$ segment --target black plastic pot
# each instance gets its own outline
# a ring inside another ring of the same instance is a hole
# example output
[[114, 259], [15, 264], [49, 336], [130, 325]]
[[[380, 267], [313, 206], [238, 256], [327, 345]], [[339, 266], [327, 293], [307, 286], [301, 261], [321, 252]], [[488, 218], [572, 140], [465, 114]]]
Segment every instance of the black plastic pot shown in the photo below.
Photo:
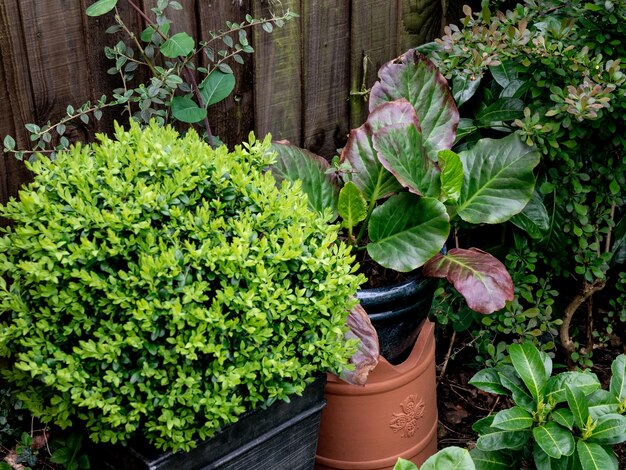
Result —
[[136, 443], [132, 443], [125, 447], [120, 445], [101, 445], [96, 447], [96, 454], [91, 459], [93, 469], [122, 470], [247, 470], [251, 469], [268, 470], [310, 470], [314, 464], [321, 412], [325, 404], [324, 395], [325, 373], [306, 388], [303, 395], [293, 397], [289, 403], [277, 402], [266, 409], [259, 409], [245, 414], [235, 423], [225, 428], [210, 439], [199, 443], [189, 452], [163, 453], [152, 447]]
[[408, 356], [419, 334], [419, 326], [426, 317], [430, 309], [436, 284], [435, 280], [426, 278], [419, 274], [404, 282], [393, 286], [360, 290], [357, 294], [361, 304], [368, 314], [379, 336], [381, 355], [392, 364], [399, 364]]

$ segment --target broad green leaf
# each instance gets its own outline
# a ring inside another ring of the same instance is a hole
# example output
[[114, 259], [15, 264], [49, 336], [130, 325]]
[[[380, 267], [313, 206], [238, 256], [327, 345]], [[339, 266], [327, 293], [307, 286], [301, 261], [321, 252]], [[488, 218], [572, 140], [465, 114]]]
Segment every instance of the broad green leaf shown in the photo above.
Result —
[[180, 32], [170, 37], [161, 45], [160, 50], [165, 57], [171, 58], [175, 58], [179, 56], [186, 56], [192, 52], [195, 46], [194, 39], [185, 32]]
[[563, 372], [549, 379], [546, 390], [546, 399], [555, 403], [561, 403], [567, 401], [566, 388], [568, 384], [575, 386], [581, 389], [585, 395], [588, 395], [600, 388], [600, 383], [595, 375], [589, 372], [581, 372], [573, 371], [569, 372]]
[[526, 386], [534, 400], [538, 403], [544, 400], [544, 394], [547, 382], [547, 378], [541, 357], [536, 347], [530, 343], [512, 344], [509, 349], [510, 356], [513, 366]]
[[573, 414], [571, 410], [567, 408], [557, 408], [550, 413], [549, 417], [555, 422], [561, 425], [570, 430], [574, 428], [575, 423]]
[[86, 14], [93, 17], [100, 16], [107, 13], [115, 8], [116, 4], [117, 4], [118, 0], [98, 0], [86, 9]]
[[499, 374], [502, 385], [511, 391], [512, 398], [515, 404], [523, 408], [527, 411], [532, 412], [536, 411], [537, 404], [529, 394], [527, 389], [515, 370], [512, 366], [504, 366], [499, 369]]
[[530, 200], [521, 212], [513, 216], [510, 220], [514, 225], [527, 232], [533, 239], [542, 239], [545, 233], [549, 228], [549, 216], [540, 194], [535, 190]]
[[202, 121], [207, 115], [206, 109], [200, 108], [194, 100], [186, 96], [174, 96], [171, 103], [172, 115], [179, 121], [187, 123], [194, 123]]
[[536, 442], [549, 457], [558, 459], [564, 456], [570, 456], [575, 450], [575, 441], [572, 432], [555, 422], [551, 421], [542, 426], [535, 427], [533, 430], [533, 436]]
[[483, 223], [491, 224], [504, 222], [514, 215], [522, 211], [532, 197], [535, 181], [532, 169], [538, 164], [540, 157], [539, 152], [525, 145], [516, 134], [500, 139], [481, 139], [470, 149], [460, 153], [464, 169], [464, 182], [457, 209], [459, 216], [465, 221], [476, 224]]
[[414, 193], [422, 196], [439, 198], [441, 190], [440, 170], [433, 161], [426, 156], [423, 149], [422, 136], [418, 127], [420, 123], [416, 122], [408, 124], [398, 124], [387, 126], [375, 132], [372, 138], [373, 145], [377, 152], [379, 160], [386, 169], [395, 176], [399, 183]]
[[410, 193], [402, 193], [392, 197], [373, 211], [368, 226], [368, 233], [371, 241], [367, 246], [368, 253], [373, 260], [385, 267], [402, 272], [411, 271], [421, 266], [441, 250], [449, 234], [450, 227], [448, 214], [444, 205], [436, 199], [430, 198], [422, 198]]
[[345, 147], [343, 148], [340, 160], [343, 163], [348, 162], [351, 167], [351, 181], [355, 183], [368, 201], [375, 201], [387, 197], [396, 192], [401, 190], [402, 187], [393, 175], [385, 169], [378, 159], [377, 151], [373, 148], [371, 127], [367, 123], [362, 126], [351, 131]]
[[517, 79], [518, 73], [516, 69], [517, 66], [518, 65], [511, 61], [503, 61], [499, 63], [501, 64], [489, 66], [489, 71], [496, 82], [502, 89], [506, 89], [509, 85], [511, 81]]
[[445, 78], [439, 72], [433, 63], [415, 50], [410, 50], [400, 57], [387, 63], [381, 67], [378, 73], [379, 79], [373, 86], [370, 95], [369, 108], [371, 112], [382, 103], [403, 98], [407, 99], [415, 109], [420, 123], [425, 147], [430, 158], [435, 160], [439, 150], [450, 148], [455, 141], [455, 132], [459, 119], [459, 113]]
[[470, 455], [474, 463], [476, 470], [510, 470], [511, 460], [506, 453], [497, 451], [485, 451], [475, 448], [470, 451]]
[[550, 377], [552, 374], [553, 365], [551, 357], [547, 353], [543, 351], [539, 351], [539, 354], [542, 360], [544, 367], [545, 373], [547, 378], [551, 378]]
[[413, 463], [409, 461], [399, 457], [396, 463], [393, 468], [393, 470], [418, 470], [418, 467]]
[[537, 470], [574, 470], [574, 464], [576, 460], [576, 454], [574, 453], [569, 456], [563, 456], [557, 459], [552, 458], [546, 454], [540, 446], [535, 442], [533, 449], [533, 457], [535, 466]]
[[420, 470], [475, 470], [475, 466], [468, 450], [454, 446], [450, 446], [439, 451], [427, 459], [420, 468]]
[[594, 419], [597, 419], [601, 416], [612, 413], [619, 413], [620, 402], [616, 396], [608, 390], [600, 389], [587, 396], [590, 416]]
[[588, 440], [601, 444], [608, 445], [614, 445], [626, 441], [626, 417], [616, 413], [612, 414], [607, 414], [602, 416], [598, 419]]
[[469, 380], [469, 384], [482, 390], [492, 393], [503, 395], [508, 395], [508, 390], [501, 383], [497, 368], [487, 368], [479, 371]]
[[609, 389], [612, 394], [617, 397], [620, 402], [626, 399], [626, 355], [621, 353], [613, 362], [611, 368], [612, 374]]
[[618, 470], [618, 468], [610, 454], [599, 444], [587, 442], [579, 439], [577, 443], [577, 452], [580, 463], [583, 470]]
[[338, 211], [339, 215], [342, 219], [342, 225], [346, 228], [350, 228], [354, 226], [365, 219], [367, 215], [367, 209], [366, 202], [362, 194], [356, 185], [348, 181], [340, 191], [338, 202]]
[[235, 87], [235, 78], [233, 74], [229, 73], [225, 73], [218, 69], [214, 69], [202, 82], [199, 86], [200, 93], [203, 99], [204, 105], [206, 107], [219, 102], [228, 97]]
[[467, 118], [461, 118], [458, 125], [456, 135], [455, 141], [455, 145], [467, 136], [472, 134], [480, 128], [476, 124], [473, 119]]
[[457, 107], [459, 107], [469, 100], [474, 96], [480, 85], [481, 81], [481, 76], [473, 76], [469, 74], [463, 73], [453, 77], [452, 82], [452, 91]]
[[476, 443], [477, 448], [484, 451], [494, 451], [507, 449], [518, 450], [522, 448], [530, 439], [532, 434], [530, 430], [514, 431], [507, 431], [494, 428], [490, 428], [485, 434], [481, 434]]
[[512, 121], [523, 117], [524, 104], [521, 100], [513, 98], [501, 98], [479, 112], [478, 112], [475, 119], [480, 126], [486, 127], [497, 126], [503, 122]]
[[438, 160], [441, 171], [441, 199], [443, 203], [448, 200], [455, 201], [459, 198], [463, 182], [463, 167], [459, 155], [450, 150], [441, 150], [438, 155]]
[[316, 211], [320, 213], [330, 210], [333, 216], [333, 221], [337, 216], [337, 209], [339, 194], [339, 187], [335, 179], [325, 172], [331, 167], [325, 159], [310, 152], [285, 142], [272, 143], [272, 150], [277, 152], [277, 160], [270, 168], [276, 180], [301, 181], [303, 192], [308, 196], [309, 206]]
[[496, 416], [492, 414], [478, 420], [472, 424], [472, 430], [480, 434], [484, 434], [492, 430], [492, 424], [495, 417]]
[[511, 408], [502, 410], [495, 415], [492, 427], [504, 430], [521, 430], [531, 428], [534, 422], [532, 415], [529, 412], [518, 406], [515, 406]]
[[373, 110], [369, 114], [366, 122], [372, 133], [374, 133], [385, 127], [393, 125], [405, 125], [414, 124], [417, 128], [421, 130], [420, 122], [415, 110], [409, 101], [404, 98], [400, 98], [390, 102], [384, 102], [379, 105]]
[[514, 287], [510, 276], [504, 265], [490, 254], [476, 248], [462, 249], [455, 248], [450, 250], [444, 255], [439, 253], [426, 263], [423, 270], [424, 276], [431, 277], [446, 278], [465, 299], [469, 308], [477, 312], [485, 314], [491, 313], [504, 307], [507, 301], [514, 300]]
[[581, 429], [584, 429], [587, 424], [590, 415], [586, 398], [584, 392], [580, 389], [578, 387], [567, 384], [566, 387], [566, 396], [569, 407], [573, 414], [576, 425]]

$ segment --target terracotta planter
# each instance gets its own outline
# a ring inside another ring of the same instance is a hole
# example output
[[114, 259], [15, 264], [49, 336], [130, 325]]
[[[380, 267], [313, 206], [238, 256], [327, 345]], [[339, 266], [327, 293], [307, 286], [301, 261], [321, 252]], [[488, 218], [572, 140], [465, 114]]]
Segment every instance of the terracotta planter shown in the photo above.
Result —
[[397, 365], [392, 365], [383, 358], [371, 374], [366, 385], [362, 387], [347, 384], [334, 376], [329, 375], [325, 393], [327, 406], [322, 413], [322, 417], [316, 459], [316, 469], [375, 470], [392, 469], [399, 456], [420, 465], [436, 451], [437, 415], [435, 364], [434, 324], [426, 319], [419, 330], [419, 335], [407, 359]]

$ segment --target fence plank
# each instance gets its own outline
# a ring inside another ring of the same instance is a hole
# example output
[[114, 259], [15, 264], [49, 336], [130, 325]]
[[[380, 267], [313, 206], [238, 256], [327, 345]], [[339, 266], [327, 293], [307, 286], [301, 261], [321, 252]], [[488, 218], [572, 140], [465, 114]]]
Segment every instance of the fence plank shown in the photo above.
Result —
[[350, 58], [346, 53], [350, 48], [350, 3], [331, 0], [311, 0], [303, 3], [302, 20], [303, 25], [302, 48], [304, 54], [303, 67], [303, 130], [304, 146], [313, 152], [328, 158], [335, 154], [338, 147], [342, 147], [345, 143], [349, 129], [349, 122]]
[[[302, 68], [301, 41], [301, 23], [298, 18], [285, 24], [284, 28], [277, 28], [270, 34], [254, 31], [254, 40], [256, 51], [254, 59], [255, 115], [255, 128], [260, 136], [270, 132], [275, 140], [286, 139], [297, 145], [302, 145], [302, 83], [301, 72]], [[260, 4], [263, 2], [253, 1], [253, 17], [268, 17], [270, 6]], [[296, 0], [282, 0], [280, 5], [301, 14], [300, 2]]]

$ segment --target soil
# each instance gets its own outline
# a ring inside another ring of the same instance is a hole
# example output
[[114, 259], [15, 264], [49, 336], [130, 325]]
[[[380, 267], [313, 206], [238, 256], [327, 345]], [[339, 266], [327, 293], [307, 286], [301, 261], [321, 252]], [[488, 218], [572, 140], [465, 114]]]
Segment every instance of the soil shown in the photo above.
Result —
[[[439, 338], [437, 345], [438, 401], [439, 420], [438, 439], [438, 445], [439, 449], [451, 446], [457, 446], [471, 449], [476, 445], [477, 433], [472, 430], [472, 424], [478, 420], [502, 409], [507, 408], [513, 405], [508, 399], [479, 390], [467, 383], [481, 367], [474, 359], [473, 349], [469, 348], [463, 348], [457, 336], [455, 343], [461, 346], [452, 350], [461, 350], [445, 365], [445, 357], [450, 345], [449, 338]], [[611, 364], [614, 358], [621, 353], [626, 353], [626, 345], [620, 344], [613, 344], [605, 348], [594, 350], [592, 371], [597, 375], [602, 384], [603, 388], [607, 389], [611, 375]], [[620, 469], [626, 469], [626, 442], [613, 447], [618, 457]]]

